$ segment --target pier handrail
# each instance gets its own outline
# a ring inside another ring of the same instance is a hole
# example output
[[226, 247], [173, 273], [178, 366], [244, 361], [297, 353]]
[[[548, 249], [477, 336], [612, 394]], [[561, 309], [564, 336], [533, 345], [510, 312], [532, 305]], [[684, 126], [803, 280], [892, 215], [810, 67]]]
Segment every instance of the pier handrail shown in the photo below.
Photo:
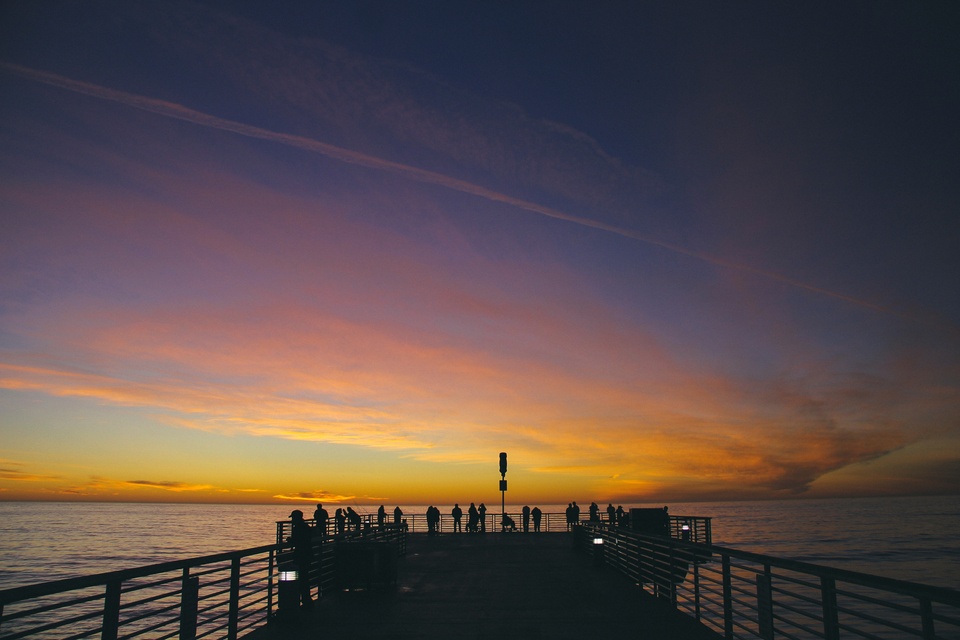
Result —
[[[251, 548], [9, 588], [0, 590], [0, 639], [39, 638], [77, 638], [98, 637], [104, 640], [144, 637], [189, 640], [208, 636], [235, 639], [276, 617], [283, 596], [281, 568], [292, 556], [290, 546], [284, 542]], [[307, 571], [311, 588], [317, 594], [334, 579], [336, 546], [340, 543], [387, 542], [400, 554], [405, 552], [405, 530], [389, 527], [361, 535], [313, 540], [314, 559]]]
[[[707, 544], [712, 543], [711, 517], [675, 515], [670, 514], [668, 518], [671, 536], [678, 539]], [[566, 521], [566, 514], [557, 512], [543, 512], [540, 531], [549, 533], [570, 531], [570, 526]], [[410, 533], [424, 533], [428, 531], [427, 519], [424, 513], [409, 513], [402, 516]], [[487, 510], [483, 525], [487, 533], [499, 532], [501, 513]], [[279, 544], [291, 535], [291, 520], [276, 521], [277, 533], [276, 539]], [[449, 513], [441, 514], [438, 533], [454, 533], [454, 519]], [[376, 514], [362, 514], [361, 531], [377, 527]], [[522, 526], [522, 513], [512, 510], [505, 513], [514, 520], [519, 530]], [[610, 526], [606, 520], [596, 521], [580, 518], [579, 523], [603, 526]], [[335, 523], [331, 517], [327, 522], [326, 535], [336, 535]], [[462, 520], [462, 530], [466, 532], [467, 518], [465, 514]], [[393, 524], [392, 514], [388, 512], [386, 523]], [[312, 518], [305, 521], [312, 527], [317, 524]], [[347, 525], [345, 533], [356, 531]], [[532, 532], [534, 527], [531, 521], [528, 529]]]
[[838, 568], [717, 546], [692, 543], [665, 536], [648, 535], [587, 524], [577, 529], [578, 548], [590, 550], [597, 562], [613, 566], [649, 593], [669, 600], [676, 607], [727, 638], [754, 638], [761, 640], [804, 638], [839, 640], [842, 633], [875, 640], [917, 638], [925, 640], [960, 636], [960, 591]]
[[148, 565], [129, 569], [112, 571], [27, 585], [0, 590], [0, 606], [32, 598], [108, 584], [112, 582], [124, 582], [132, 579], [226, 561], [275, 550], [277, 545], [271, 544], [258, 547]]

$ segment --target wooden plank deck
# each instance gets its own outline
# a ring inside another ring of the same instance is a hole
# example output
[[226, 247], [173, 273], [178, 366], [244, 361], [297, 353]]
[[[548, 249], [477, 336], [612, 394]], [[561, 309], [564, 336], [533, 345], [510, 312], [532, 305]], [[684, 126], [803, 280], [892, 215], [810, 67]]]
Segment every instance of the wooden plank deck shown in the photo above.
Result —
[[574, 638], [586, 635], [653, 640], [718, 640], [718, 636], [689, 617], [673, 610], [668, 603], [645, 593], [611, 568], [595, 566], [590, 556], [574, 550], [569, 533], [428, 535], [408, 535], [407, 554], [400, 558], [397, 588], [376, 592], [329, 593], [309, 611], [301, 611], [295, 620], [279, 620], [244, 637], [248, 640], [270, 640], [292, 638], [414, 639], [451, 638], [462, 640], [486, 638]]

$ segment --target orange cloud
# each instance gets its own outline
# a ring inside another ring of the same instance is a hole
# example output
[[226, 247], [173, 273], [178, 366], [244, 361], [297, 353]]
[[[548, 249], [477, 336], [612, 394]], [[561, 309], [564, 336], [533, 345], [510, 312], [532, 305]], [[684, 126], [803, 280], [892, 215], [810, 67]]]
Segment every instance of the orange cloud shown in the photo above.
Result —
[[30, 473], [18, 469], [7, 467], [0, 467], [0, 480], [9, 480], [17, 482], [46, 482], [59, 480], [59, 476]]
[[284, 501], [288, 501], [317, 503], [328, 502], [332, 503], [353, 502], [357, 501], [357, 496], [348, 496], [335, 494], [322, 490], [318, 490], [310, 492], [303, 492], [292, 495], [287, 495], [281, 494], [272, 496], [276, 499]]
[[174, 492], [195, 491], [204, 491], [214, 488], [210, 485], [205, 485], [192, 484], [174, 481], [129, 480], [122, 483], [137, 488], [148, 488]]

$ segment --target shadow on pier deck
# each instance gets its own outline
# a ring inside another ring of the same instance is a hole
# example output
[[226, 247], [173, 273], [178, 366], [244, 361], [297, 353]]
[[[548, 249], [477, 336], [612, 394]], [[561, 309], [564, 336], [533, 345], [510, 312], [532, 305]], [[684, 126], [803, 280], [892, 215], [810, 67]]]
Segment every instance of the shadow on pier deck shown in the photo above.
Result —
[[644, 593], [612, 568], [595, 566], [589, 556], [575, 551], [569, 534], [549, 534], [409, 535], [406, 555], [399, 560], [399, 577], [395, 590], [328, 594], [309, 611], [301, 611], [296, 619], [278, 620], [244, 637], [249, 640], [321, 637], [379, 638], [525, 638], [572, 638], [595, 633], [606, 637], [679, 640], [715, 640], [720, 637], [690, 618], [670, 608], [669, 603]]

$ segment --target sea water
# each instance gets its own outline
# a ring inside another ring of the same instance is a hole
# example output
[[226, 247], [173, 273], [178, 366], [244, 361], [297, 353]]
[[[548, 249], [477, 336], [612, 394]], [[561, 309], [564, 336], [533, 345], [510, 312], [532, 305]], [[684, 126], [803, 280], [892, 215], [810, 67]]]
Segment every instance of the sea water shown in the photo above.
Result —
[[[0, 502], [0, 589], [34, 583], [266, 545], [275, 542], [277, 521], [287, 519], [291, 510], [299, 507], [309, 519], [315, 505], [232, 505], [15, 502]], [[960, 589], [960, 496], [941, 497], [849, 499], [711, 503], [678, 503], [667, 505], [671, 514], [712, 517], [713, 543], [727, 547], [955, 589]], [[426, 506], [400, 505], [405, 514], [424, 514]], [[375, 514], [377, 505], [349, 505], [362, 514]], [[562, 513], [566, 505], [537, 505], [546, 513]], [[624, 509], [665, 505], [624, 504]], [[585, 518], [589, 501], [577, 501]], [[449, 514], [453, 505], [437, 505], [443, 514]], [[508, 512], [518, 513], [522, 505], [507, 505]], [[395, 505], [386, 505], [389, 518]], [[339, 505], [325, 505], [331, 513]], [[500, 513], [498, 503], [489, 510]]]

